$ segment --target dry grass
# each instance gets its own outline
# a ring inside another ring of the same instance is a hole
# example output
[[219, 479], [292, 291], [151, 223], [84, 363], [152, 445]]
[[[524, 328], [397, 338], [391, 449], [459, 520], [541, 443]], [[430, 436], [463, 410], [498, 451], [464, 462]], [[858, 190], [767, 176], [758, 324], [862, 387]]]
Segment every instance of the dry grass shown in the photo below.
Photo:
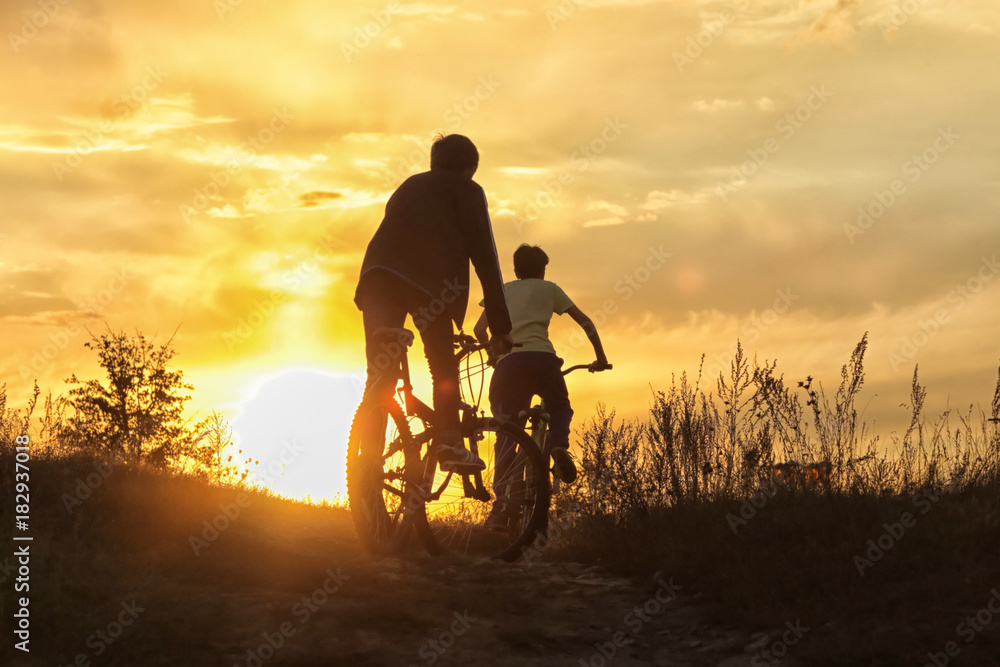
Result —
[[[657, 395], [647, 421], [624, 422], [603, 408], [582, 430], [582, 468], [579, 482], [557, 502], [576, 513], [575, 525], [548, 557], [593, 560], [628, 573], [665, 572], [715, 604], [717, 620], [769, 631], [797, 618], [813, 629], [793, 653], [808, 665], [921, 665], [952, 640], [963, 647], [958, 664], [997, 664], [999, 625], [988, 627], [966, 646], [955, 626], [985, 606], [1000, 581], [996, 553], [1000, 552], [1000, 380], [988, 414], [943, 415], [931, 423], [921, 414], [926, 393], [915, 371], [911, 389], [912, 422], [907, 430], [884, 447], [860, 419], [854, 402], [864, 382], [863, 362], [868, 340], [862, 338], [842, 371], [841, 383], [831, 397], [810, 377], [789, 388], [772, 363], [752, 364], [738, 348], [727, 377], [718, 377], [714, 392], [707, 393], [683, 375]], [[889, 548], [868, 552], [881, 539]], [[898, 531], [904, 512], [913, 519]]]
[[841, 384], [831, 398], [810, 377], [790, 388], [776, 372], [776, 363], [751, 363], [738, 347], [728, 377], [719, 376], [714, 393], [702, 391], [700, 375], [693, 384], [686, 375], [673, 380], [668, 390], [657, 392], [647, 422], [622, 422], [602, 406], [582, 431], [584, 481], [575, 488], [574, 502], [596, 516], [613, 516], [619, 523], [653, 510], [707, 502], [742, 499], [775, 482], [779, 465], [784, 467], [784, 491], [826, 495], [883, 496], [911, 494], [925, 487], [944, 488], [954, 492], [993, 482], [1000, 476], [1000, 380], [992, 403], [992, 415], [970, 413], [956, 417], [948, 412], [931, 424], [921, 414], [926, 393], [915, 370], [911, 388], [911, 427], [884, 446], [859, 419], [855, 401], [864, 382], [863, 360], [868, 340], [862, 338], [842, 371]]

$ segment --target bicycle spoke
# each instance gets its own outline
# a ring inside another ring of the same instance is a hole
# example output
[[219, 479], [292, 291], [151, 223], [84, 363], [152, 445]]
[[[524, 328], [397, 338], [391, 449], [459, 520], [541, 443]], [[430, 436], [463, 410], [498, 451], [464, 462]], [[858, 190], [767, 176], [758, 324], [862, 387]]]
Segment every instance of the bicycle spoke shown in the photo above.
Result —
[[[478, 487], [466, 490], [463, 476], [436, 471], [431, 481], [434, 492], [423, 507], [423, 520], [416, 523], [417, 532], [432, 553], [447, 551], [473, 555], [484, 555], [512, 559], [520, 555], [520, 549], [532, 543], [539, 526], [543, 524], [548, 509], [547, 472], [541, 464], [542, 458], [535, 445], [524, 432], [510, 431], [495, 421], [483, 419], [475, 431], [483, 440], [474, 442], [488, 467], [481, 473], [482, 488], [506, 510], [510, 519], [508, 529], [502, 532], [485, 525], [493, 503], [471, 497], [479, 495]], [[497, 451], [505, 451], [500, 467], [508, 469], [497, 472]], [[497, 448], [497, 438], [507, 442], [506, 447]]]

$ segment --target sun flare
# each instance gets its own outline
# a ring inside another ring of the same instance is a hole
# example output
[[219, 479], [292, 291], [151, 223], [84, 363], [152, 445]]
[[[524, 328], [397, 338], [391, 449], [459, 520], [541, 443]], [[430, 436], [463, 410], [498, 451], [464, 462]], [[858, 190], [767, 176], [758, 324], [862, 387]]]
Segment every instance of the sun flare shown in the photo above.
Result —
[[292, 368], [263, 378], [240, 405], [241, 412], [233, 421], [236, 446], [241, 451], [238, 461], [250, 470], [249, 480], [286, 497], [316, 502], [342, 499], [346, 495], [345, 462], [348, 436], [354, 411], [360, 401], [362, 388], [357, 378], [310, 368]]

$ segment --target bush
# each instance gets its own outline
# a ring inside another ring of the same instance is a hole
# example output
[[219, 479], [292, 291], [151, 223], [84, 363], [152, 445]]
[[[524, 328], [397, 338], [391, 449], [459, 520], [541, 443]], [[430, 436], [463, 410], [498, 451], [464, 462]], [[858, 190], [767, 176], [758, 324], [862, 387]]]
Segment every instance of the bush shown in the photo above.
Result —
[[46, 394], [42, 416], [37, 418], [37, 428], [32, 428], [32, 419], [40, 393], [37, 382], [26, 409], [10, 409], [5, 384], [0, 386], [0, 447], [12, 453], [15, 437], [29, 434], [36, 453], [65, 458], [81, 454], [96, 459], [206, 474], [214, 483], [232, 482], [240, 479], [228, 450], [232, 444], [232, 430], [222, 415], [215, 411], [194, 425], [183, 418], [183, 408], [189, 396], [183, 393], [194, 388], [183, 380], [183, 372], [168, 367], [168, 363], [175, 355], [169, 340], [158, 347], [137, 332], [135, 336], [110, 331], [106, 334], [92, 337], [84, 346], [97, 351], [101, 366], [107, 373], [107, 385], [95, 379], [82, 381], [74, 375], [66, 381], [72, 386], [68, 397]]

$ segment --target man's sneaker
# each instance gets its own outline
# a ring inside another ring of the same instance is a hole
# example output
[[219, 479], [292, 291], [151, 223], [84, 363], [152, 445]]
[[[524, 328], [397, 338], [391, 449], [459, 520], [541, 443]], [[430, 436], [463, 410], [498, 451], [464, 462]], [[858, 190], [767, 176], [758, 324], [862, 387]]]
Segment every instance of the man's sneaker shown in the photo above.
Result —
[[500, 532], [507, 530], [508, 524], [508, 518], [506, 512], [499, 502], [495, 502], [492, 507], [490, 512], [483, 525], [492, 530]]
[[573, 460], [567, 449], [563, 447], [554, 447], [550, 453], [553, 460], [553, 471], [556, 477], [561, 481], [565, 483], [570, 484], [574, 482], [577, 476], [577, 471]]
[[486, 469], [486, 464], [480, 457], [459, 444], [457, 445], [438, 445], [437, 452], [439, 464], [442, 471], [463, 474], [473, 474]]

